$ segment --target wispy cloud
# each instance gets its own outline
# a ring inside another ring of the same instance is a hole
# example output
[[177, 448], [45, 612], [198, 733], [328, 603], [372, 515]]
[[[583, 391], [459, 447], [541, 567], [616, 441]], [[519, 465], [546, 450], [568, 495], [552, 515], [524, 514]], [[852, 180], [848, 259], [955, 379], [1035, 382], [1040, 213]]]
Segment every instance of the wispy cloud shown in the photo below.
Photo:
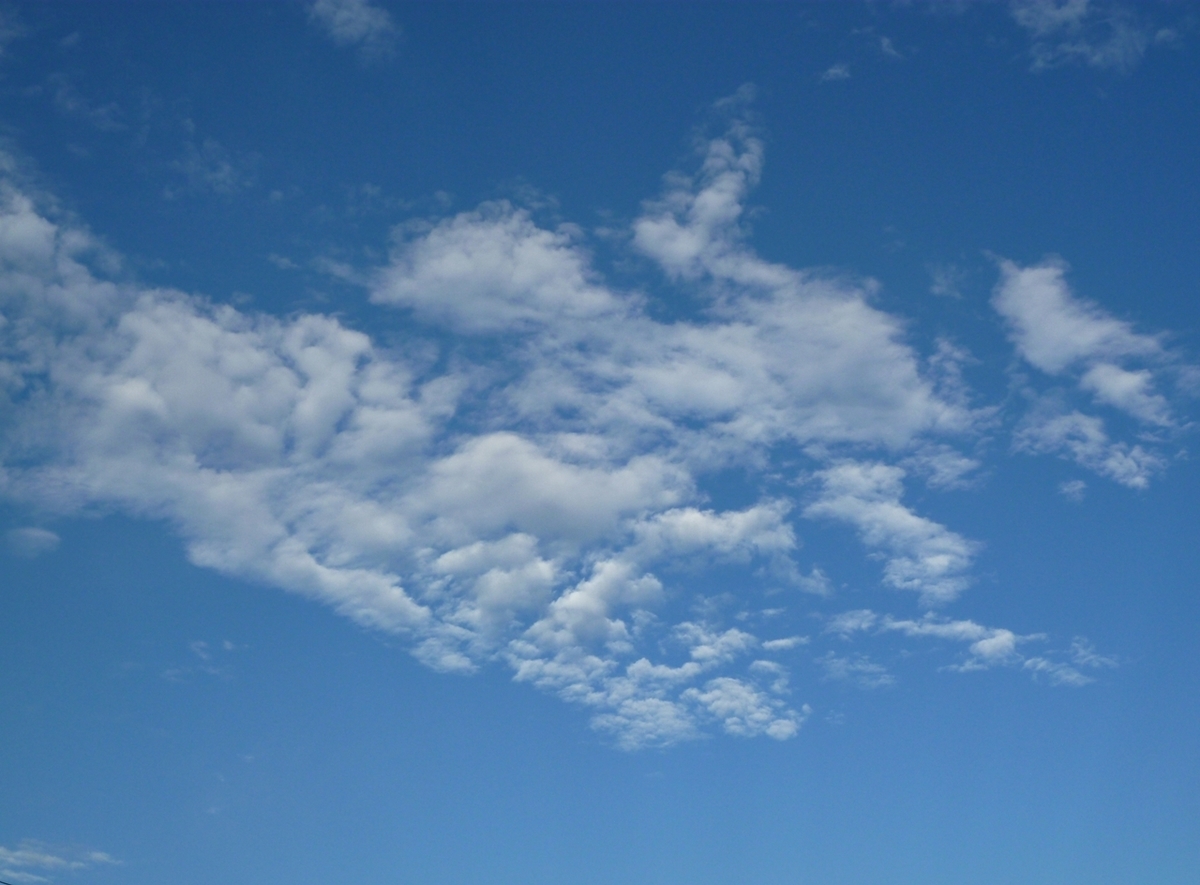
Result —
[[850, 682], [862, 688], [879, 688], [893, 685], [895, 680], [885, 667], [872, 661], [866, 655], [841, 656], [831, 651], [816, 660], [824, 671], [826, 679], [838, 681]]
[[118, 864], [118, 860], [103, 852], [58, 847], [32, 840], [23, 840], [14, 848], [0, 847], [0, 877], [14, 883], [53, 883], [55, 874], [80, 871], [91, 867]]
[[55, 533], [49, 530], [37, 527], [23, 527], [10, 530], [6, 534], [6, 540], [10, 551], [20, 556], [32, 558], [55, 550], [60, 544], [60, 537]]
[[122, 120], [122, 110], [116, 102], [108, 102], [98, 105], [90, 101], [81, 94], [74, 81], [66, 74], [59, 72], [50, 75], [49, 82], [55, 106], [63, 113], [81, 119], [101, 131], [118, 131], [127, 128], [127, 124]]
[[849, 79], [852, 75], [848, 64], [844, 63], [836, 63], [828, 68], [821, 74], [820, 79], [823, 82], [829, 82]]
[[957, 298], [962, 298], [960, 289], [967, 275], [959, 268], [951, 264], [932, 264], [927, 266], [931, 279], [930, 291], [936, 295]]
[[904, 55], [900, 51], [896, 49], [892, 40], [886, 36], [880, 36], [879, 41], [880, 50], [886, 57], [898, 60], [903, 59]]
[[916, 591], [926, 605], [945, 603], [957, 597], [969, 585], [968, 570], [979, 545], [964, 538], [933, 521], [918, 515], [901, 503], [904, 469], [879, 463], [860, 463], [846, 461], [820, 471], [815, 476], [822, 486], [817, 499], [805, 508], [805, 516], [839, 519], [856, 527], [867, 545], [882, 552], [886, 558], [885, 581], [893, 587]]
[[[1087, 639], [1076, 636], [1067, 652], [1046, 652], [1033, 656], [1022, 655], [1020, 647], [1029, 643], [1043, 643], [1047, 637], [1043, 634], [1018, 635], [1009, 629], [985, 626], [971, 620], [943, 618], [930, 613], [919, 619], [906, 619], [880, 614], [868, 609], [846, 611], [827, 620], [825, 632], [848, 640], [863, 634], [877, 636], [896, 634], [916, 639], [933, 639], [964, 644], [967, 651], [958, 661], [945, 669], [965, 673], [1002, 667], [1020, 668], [1036, 676], [1046, 677], [1053, 685], [1083, 686], [1095, 680], [1082, 671], [1115, 667], [1119, 664], [1115, 658], [1098, 654]], [[870, 679], [874, 673], [882, 678], [886, 671], [871, 664], [865, 656], [847, 657], [830, 652], [817, 662], [826, 670], [828, 677], [853, 680]]]
[[[171, 164], [172, 168], [183, 180], [183, 186], [169, 186], [165, 192], [168, 197], [174, 197], [183, 192], [198, 193], [210, 193], [227, 196], [234, 194], [254, 184], [258, 157], [252, 154], [235, 154], [213, 138], [204, 138], [198, 142], [190, 138], [184, 143], [182, 156]], [[189, 121], [185, 121], [190, 132], [195, 129]]]
[[[1003, 319], [1020, 357], [1049, 377], [1073, 379], [1079, 391], [1089, 396], [1095, 406], [1108, 407], [1134, 420], [1152, 434], [1174, 428], [1178, 422], [1166, 393], [1184, 377], [1189, 367], [1165, 345], [1163, 336], [1137, 332], [1129, 322], [1115, 318], [1095, 303], [1074, 295], [1066, 280], [1067, 267], [1055, 258], [1023, 268], [1010, 261], [1000, 261], [1001, 276], [991, 302]], [[1037, 453], [1059, 453], [1086, 468], [1133, 487], [1145, 487], [1154, 473], [1165, 466], [1165, 458], [1143, 433], [1143, 442], [1112, 441], [1103, 418], [1072, 407], [1062, 391], [1049, 391], [1040, 395], [1030, 394], [1031, 408], [1014, 437], [1017, 449]]]
[[1157, 40], [1162, 41], [1170, 32], [1154, 29], [1140, 18], [1140, 10], [1119, 3], [1090, 0], [1015, 0], [1011, 4], [1012, 14], [1017, 23], [1029, 33], [1031, 40], [1032, 69], [1036, 71], [1072, 63], [1082, 63], [1092, 67], [1128, 71], [1139, 63], [1150, 45]]
[[345, 47], [357, 47], [364, 58], [375, 60], [393, 53], [399, 30], [388, 11], [365, 0], [316, 0], [309, 5], [309, 13], [311, 20], [324, 30], [337, 45]]
[[1087, 484], [1082, 480], [1077, 480], [1063, 481], [1058, 487], [1061, 494], [1070, 501], [1077, 503], [1082, 502], [1086, 494]]

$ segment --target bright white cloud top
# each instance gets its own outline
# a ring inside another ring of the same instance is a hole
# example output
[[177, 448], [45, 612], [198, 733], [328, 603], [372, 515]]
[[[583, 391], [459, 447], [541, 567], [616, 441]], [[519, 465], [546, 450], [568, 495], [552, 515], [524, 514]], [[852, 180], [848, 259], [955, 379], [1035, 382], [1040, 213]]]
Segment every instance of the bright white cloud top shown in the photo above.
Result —
[[[884, 635], [961, 644], [953, 669], [1018, 666], [1060, 685], [1086, 683], [1085, 669], [1112, 665], [1079, 640], [1070, 652], [1022, 654], [1047, 638], [932, 613], [967, 592], [980, 544], [906, 504], [906, 483], [946, 488], [979, 465], [963, 451], [997, 429], [997, 411], [968, 390], [957, 367], [966, 356], [949, 342], [924, 355], [906, 337], [904, 320], [873, 305], [874, 283], [772, 264], [749, 247], [741, 219], [763, 163], [763, 144], [742, 118], [740, 99], [722, 104], [729, 128], [699, 142], [699, 170], [672, 174], [627, 231], [628, 249], [700, 305], [695, 319], [656, 320], [644, 293], [616, 288], [596, 269], [580, 226], [542, 227], [526, 209], [502, 201], [398, 231], [387, 263], [361, 273], [371, 299], [410, 318], [406, 342], [391, 348], [325, 314], [272, 317], [138, 284], [91, 234], [8, 167], [0, 219], [0, 381], [7, 396], [2, 493], [62, 513], [112, 508], [174, 525], [194, 563], [321, 600], [365, 626], [404, 636], [419, 659], [436, 668], [461, 672], [500, 662], [522, 680], [590, 709], [594, 724], [626, 748], [672, 743], [715, 728], [737, 736], [792, 737], [809, 712], [788, 678], [797, 654], [819, 660], [828, 676], [880, 687], [892, 678], [863, 654], [841, 656], [854, 637]], [[1013, 440], [1019, 451], [1060, 454], [1120, 483], [1142, 488], [1163, 468], [1183, 423], [1164, 378], [1185, 368], [1164, 343], [1069, 292], [1061, 262], [1024, 267], [1002, 260], [994, 304], [1021, 358], [1044, 376], [1074, 385], [1035, 392]], [[840, 524], [857, 533], [905, 615], [852, 611], [821, 622], [763, 614], [831, 594], [830, 564], [799, 561], [804, 525]], [[733, 609], [707, 606], [691, 575], [711, 564], [739, 575]], [[705, 489], [708, 478], [730, 469], [748, 471], [757, 501], [722, 509]], [[370, 6], [318, 3], [312, 13], [350, 42], [349, 18]], [[1102, 417], [1082, 408], [1106, 410], [1134, 422], [1137, 443], [1115, 438]], [[801, 634], [814, 631], [832, 651], [816, 651]], [[57, 540], [25, 532], [32, 548]]]

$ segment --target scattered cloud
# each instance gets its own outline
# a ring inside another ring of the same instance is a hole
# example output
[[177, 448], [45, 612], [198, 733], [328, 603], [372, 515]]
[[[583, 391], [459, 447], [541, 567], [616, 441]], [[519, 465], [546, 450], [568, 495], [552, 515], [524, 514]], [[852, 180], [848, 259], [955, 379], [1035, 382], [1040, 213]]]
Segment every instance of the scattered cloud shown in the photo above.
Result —
[[894, 684], [895, 680], [885, 667], [873, 662], [866, 655], [839, 656], [832, 650], [816, 660], [825, 673], [825, 679], [850, 682], [862, 688], [870, 689], [884, 687]]
[[1082, 480], [1076, 479], [1060, 483], [1058, 487], [1060, 493], [1071, 502], [1078, 503], [1082, 502], [1086, 494], [1087, 484]]
[[365, 59], [376, 60], [392, 54], [400, 31], [388, 11], [366, 0], [316, 0], [308, 6], [310, 19], [325, 31], [335, 44], [342, 47], [357, 47]]
[[1147, 488], [1151, 479], [1167, 465], [1164, 458], [1140, 445], [1111, 440], [1105, 430], [1103, 421], [1098, 417], [1087, 415], [1077, 410], [1067, 411], [1060, 397], [1051, 395], [1041, 398], [1017, 427], [1013, 440], [1015, 451], [1036, 455], [1055, 454], [1073, 461], [1080, 466], [1132, 488]]
[[398, 242], [389, 266], [378, 275], [370, 297], [377, 303], [407, 307], [431, 322], [443, 322], [462, 332], [479, 333], [542, 325], [561, 319], [594, 319], [623, 310], [624, 306], [610, 291], [590, 278], [587, 254], [573, 244], [578, 232], [566, 225], [552, 232], [537, 227], [529, 212], [502, 201], [456, 216], [415, 237]]
[[1151, 43], [1171, 40], [1169, 29], [1153, 29], [1133, 8], [1120, 3], [1089, 0], [1014, 0], [1009, 7], [1016, 22], [1029, 33], [1031, 41], [1032, 70], [1037, 71], [1072, 63], [1081, 63], [1092, 67], [1127, 71], [1138, 65]]
[[1042, 636], [1019, 636], [1007, 629], [985, 627], [969, 620], [945, 620], [929, 615], [919, 620], [897, 619], [887, 615], [879, 622], [883, 631], [896, 631], [911, 637], [928, 637], [968, 643], [968, 658], [954, 669], [965, 671], [988, 668], [1021, 660], [1016, 650], [1019, 643]]
[[1135, 332], [1129, 323], [1115, 318], [1094, 303], [1075, 296], [1066, 282], [1067, 265], [1059, 259], [1051, 259], [1025, 268], [1006, 260], [1000, 260], [1001, 277], [996, 287], [992, 303], [1008, 324], [1010, 336], [1022, 358], [1047, 374], [1058, 374], [1075, 365], [1084, 364], [1092, 366], [1128, 357], [1154, 357], [1163, 353], [1160, 338]]
[[253, 185], [258, 158], [252, 154], [234, 154], [214, 139], [206, 138], [197, 143], [190, 139], [184, 143], [183, 156], [172, 164], [173, 170], [181, 175], [185, 183], [183, 187], [169, 187], [164, 191], [170, 199], [183, 192], [231, 195]]
[[979, 545], [914, 512], [901, 503], [903, 468], [879, 463], [860, 463], [846, 461], [822, 470], [815, 475], [822, 488], [816, 500], [805, 508], [805, 516], [839, 519], [856, 527], [867, 546], [880, 551], [885, 558], [885, 582], [896, 588], [916, 591], [924, 605], [938, 605], [955, 599], [969, 584], [967, 573]]
[[[930, 613], [919, 619], [900, 619], [865, 609], [844, 612], [827, 620], [825, 632], [849, 641], [859, 634], [881, 635], [895, 633], [914, 638], [929, 638], [966, 644], [966, 653], [959, 661], [945, 669], [958, 672], [970, 672], [1004, 666], [1021, 668], [1037, 676], [1044, 676], [1054, 685], [1080, 686], [1095, 681], [1080, 669], [1112, 668], [1118, 665], [1117, 659], [1097, 654], [1089, 641], [1081, 637], [1075, 637], [1068, 652], [1027, 657], [1018, 650], [1025, 643], [1046, 641], [1043, 634], [1019, 635], [1005, 628], [988, 627], [969, 620], [950, 620]], [[829, 678], [854, 679], [859, 672], [874, 673], [865, 657], [849, 658], [830, 652], [817, 661], [825, 668]]]
[[1036, 454], [1055, 453], [1130, 487], [1144, 488], [1155, 473], [1165, 467], [1166, 459], [1154, 442], [1163, 440], [1153, 434], [1177, 427], [1176, 413], [1164, 392], [1170, 389], [1172, 377], [1184, 378], [1191, 368], [1165, 346], [1163, 337], [1137, 332], [1130, 323], [1116, 318], [1092, 302], [1074, 295], [1065, 279], [1067, 267], [1061, 260], [1052, 259], [1024, 268], [1004, 259], [1000, 263], [1001, 275], [991, 302], [1006, 323], [1010, 337], [1022, 359], [1049, 377], [1073, 379], [1079, 392], [1089, 396], [1094, 406], [1107, 407], [1142, 426], [1141, 442], [1112, 441], [1104, 419], [1073, 407], [1064, 390], [1053, 390], [1038, 394], [1029, 388], [1030, 411], [1017, 429], [1013, 442], [1017, 450]]
[[62, 113], [80, 119], [101, 131], [118, 131], [128, 128], [121, 118], [123, 114], [118, 104], [114, 102], [97, 105], [85, 98], [68, 75], [60, 72], [49, 75], [49, 83], [55, 105]]
[[[948, 349], [924, 359], [907, 338], [905, 322], [873, 304], [874, 283], [766, 262], [747, 244], [746, 201], [762, 170], [763, 148], [740, 95], [717, 105], [723, 129], [696, 139], [697, 169], [672, 172], [627, 230], [629, 247], [698, 307], [687, 319], [658, 319], [644, 294], [615, 287], [596, 267], [583, 230], [563, 223], [546, 226], [534, 209], [497, 201], [446, 218], [401, 226], [380, 266], [350, 269], [345, 278], [403, 317], [400, 344], [379, 342], [328, 314], [300, 313], [280, 318], [109, 275], [103, 250], [87, 230], [52, 213], [36, 190], [9, 176], [0, 186], [0, 385], [7, 400], [0, 493], [53, 513], [102, 506], [173, 525], [193, 563], [318, 599], [360, 624], [397, 635], [429, 667], [457, 673], [492, 665], [590, 711], [593, 724], [622, 747], [665, 745], [717, 729], [738, 736], [791, 737], [809, 713], [790, 696], [788, 659], [802, 640], [759, 638], [736, 613], [764, 608], [767, 595], [809, 590], [808, 601], [832, 594], [833, 582], [817, 567], [799, 568], [796, 516], [840, 520], [854, 527], [883, 567], [882, 581], [933, 606], [964, 592], [978, 545], [904, 504], [904, 482], [949, 486], [975, 463], [955, 449], [982, 426]], [[967, 621], [915, 620], [867, 613], [859, 621], [892, 636], [957, 638], [969, 645], [963, 668], [1006, 662], [1024, 637]], [[732, 468], [747, 472], [757, 497], [732, 508], [713, 505], [710, 481]], [[710, 574], [736, 574], [739, 605], [726, 617], [697, 584]], [[196, 174], [236, 182], [215, 148]], [[197, 644], [190, 667], [213, 666], [223, 652]], [[850, 657], [844, 671], [869, 679], [865, 663]], [[778, 616], [771, 633], [803, 632]]]
[[972, 487], [976, 481], [976, 473], [982, 465], [980, 461], [946, 445], [930, 445], [903, 459], [900, 465], [910, 472], [922, 477], [928, 486], [939, 489], [962, 489]]
[[1100, 655], [1096, 652], [1092, 643], [1085, 637], [1076, 636], [1073, 640], [1070, 652], [1071, 660], [1078, 666], [1100, 669], [1117, 667], [1120, 663], [1116, 657]]
[[762, 649], [769, 652], [785, 651], [809, 643], [808, 637], [796, 636], [779, 639], [765, 641], [761, 643]]
[[16, 40], [26, 35], [27, 31], [18, 14], [14, 8], [6, 8], [0, 11], [0, 58], [6, 53], [10, 44]]
[[966, 273], [958, 267], [952, 264], [931, 264], [926, 266], [931, 278], [930, 290], [932, 294], [958, 299], [962, 297], [961, 288], [966, 279]]
[[59, 873], [74, 872], [97, 866], [115, 865], [120, 862], [104, 852], [65, 848], [49, 845], [33, 840], [23, 840], [14, 848], [0, 847], [0, 876], [12, 883], [46, 883], [54, 881], [53, 876]]
[[229, 640], [225, 640], [218, 644], [212, 644], [203, 640], [195, 640], [187, 645], [192, 657], [191, 662], [170, 667], [162, 672], [162, 678], [171, 682], [184, 682], [192, 677], [199, 676], [217, 677], [227, 679], [231, 677], [233, 672], [229, 664], [229, 654], [237, 650], [237, 646]]
[[821, 74], [820, 79], [823, 82], [829, 82], [849, 79], [851, 76], [849, 65], [845, 63], [838, 63], [831, 66]]
[[17, 555], [32, 558], [55, 550], [60, 544], [60, 537], [52, 531], [37, 527], [24, 527], [10, 530], [6, 533], [6, 539], [10, 551]]

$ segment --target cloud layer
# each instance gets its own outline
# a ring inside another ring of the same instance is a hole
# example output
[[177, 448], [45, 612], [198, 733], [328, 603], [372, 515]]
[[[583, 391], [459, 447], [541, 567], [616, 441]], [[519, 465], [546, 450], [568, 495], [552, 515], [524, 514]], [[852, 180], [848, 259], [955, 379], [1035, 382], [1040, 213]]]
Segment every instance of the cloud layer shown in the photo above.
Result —
[[[10, 175], [0, 191], [0, 367], [5, 431], [0, 493], [54, 512], [115, 509], [173, 524], [194, 563], [318, 599], [364, 625], [406, 637], [417, 658], [438, 669], [460, 672], [499, 662], [524, 681], [590, 709], [594, 725], [625, 747], [665, 744], [716, 728], [732, 735], [789, 738], [809, 713], [793, 696], [788, 674], [807, 641], [772, 616], [832, 590], [822, 569], [797, 562], [799, 525], [846, 524], [883, 563], [882, 582], [927, 606], [945, 605], [966, 590], [978, 545], [904, 504], [905, 483], [924, 475], [931, 486], [950, 485], [975, 463], [954, 448], [978, 432], [981, 419], [953, 368], [961, 354], [949, 345], [923, 358], [906, 339], [904, 322], [872, 305], [873, 284], [801, 271], [761, 259], [746, 243], [741, 218], [762, 166], [763, 145], [738, 112], [737, 99], [720, 107], [730, 120], [722, 134], [697, 141], [698, 171], [672, 174], [630, 227], [630, 246], [696, 307], [690, 319], [656, 320], [643, 294], [614, 288], [596, 269], [579, 228], [540, 226], [530, 211], [501, 201], [396, 234], [387, 263], [362, 272], [371, 301], [403, 312], [411, 337], [390, 349], [328, 315], [257, 315], [127, 279], [112, 256], [81, 226], [39, 207], [37, 191]], [[1158, 358], [1160, 344], [1065, 294], [1056, 266], [1005, 266], [995, 300], [1023, 357], [1047, 373], [1078, 372], [1081, 389], [1144, 422], [1171, 422], [1171, 412], [1124, 358]], [[964, 669], [1009, 664], [1049, 673], [1016, 654], [1016, 634], [955, 621], [885, 617], [867, 625], [877, 632], [969, 642]], [[1104, 467], [1117, 451], [1074, 425], [1058, 431], [1045, 422], [1021, 437], [1026, 450], [1070, 451], [1080, 438], [1098, 451], [1075, 459], [1132, 486], [1152, 471], [1133, 448], [1121, 450], [1134, 467]], [[882, 686], [891, 679], [865, 659], [824, 657], [827, 674]], [[755, 499], [727, 508], [715, 502], [711, 479], [731, 471], [746, 473]], [[767, 594], [778, 590], [787, 604], [769, 606]]]

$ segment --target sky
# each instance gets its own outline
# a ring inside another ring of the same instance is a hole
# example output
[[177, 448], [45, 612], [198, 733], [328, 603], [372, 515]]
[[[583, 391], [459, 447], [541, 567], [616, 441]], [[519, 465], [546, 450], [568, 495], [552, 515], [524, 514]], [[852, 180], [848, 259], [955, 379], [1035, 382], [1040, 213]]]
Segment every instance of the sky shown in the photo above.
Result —
[[0, 7], [0, 881], [11, 883], [688, 883], [1192, 883], [1200, 866], [1200, 618], [1195, 416], [1200, 412], [1200, 6], [1190, 2], [457, 4], [318, 0], [312, 3], [57, 3]]

